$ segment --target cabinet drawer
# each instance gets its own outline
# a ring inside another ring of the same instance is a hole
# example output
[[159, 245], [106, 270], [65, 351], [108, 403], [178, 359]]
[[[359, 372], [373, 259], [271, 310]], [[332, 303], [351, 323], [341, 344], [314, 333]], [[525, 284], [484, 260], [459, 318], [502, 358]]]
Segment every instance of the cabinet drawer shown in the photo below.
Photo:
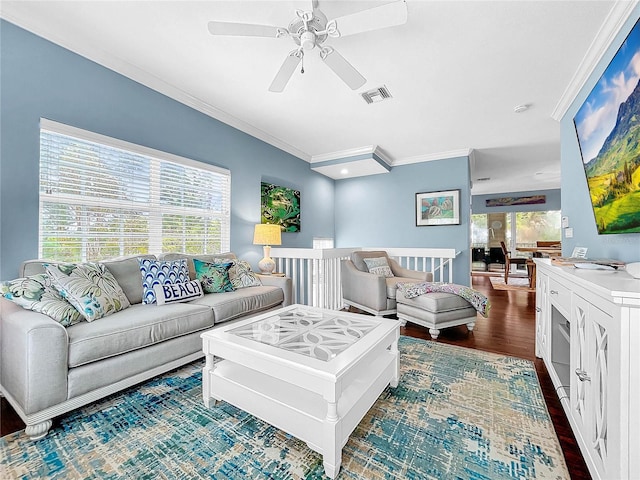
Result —
[[567, 318], [569, 318], [571, 303], [571, 293], [569, 288], [558, 282], [553, 279], [549, 279], [549, 297], [552, 304]]

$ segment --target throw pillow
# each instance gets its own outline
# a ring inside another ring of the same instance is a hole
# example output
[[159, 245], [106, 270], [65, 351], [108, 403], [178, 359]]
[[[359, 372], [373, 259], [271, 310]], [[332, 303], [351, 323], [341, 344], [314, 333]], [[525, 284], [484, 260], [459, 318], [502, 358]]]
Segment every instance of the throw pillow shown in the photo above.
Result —
[[229, 270], [229, 277], [234, 289], [238, 289], [255, 286], [261, 286], [262, 284], [256, 274], [252, 271], [249, 263], [243, 260], [234, 260], [230, 269]]
[[376, 275], [383, 276], [389, 278], [394, 276], [388, 264], [386, 257], [377, 257], [375, 258], [364, 258], [363, 260], [365, 263], [369, 272]]
[[143, 304], [152, 304], [156, 303], [156, 297], [154, 289], [154, 285], [162, 285], [178, 283], [185, 283], [190, 281], [186, 258], [173, 261], [162, 261], [146, 258], [138, 258], [139, 262], [143, 288]]
[[66, 328], [80, 322], [84, 319], [80, 314], [68, 301], [64, 299], [53, 285], [50, 278], [47, 274], [43, 273], [13, 280], [0, 284], [0, 294], [9, 300], [26, 309], [47, 315]]
[[78, 264], [45, 264], [45, 271], [51, 278], [53, 284], [63, 298], [68, 300], [88, 322], [101, 318], [124, 309], [130, 306], [128, 299], [113, 276], [102, 263], [87, 263]]
[[232, 265], [232, 262], [218, 263], [213, 263], [201, 261], [197, 259], [194, 259], [194, 265], [196, 273], [196, 277], [202, 284], [203, 290], [207, 293], [217, 293], [233, 291], [234, 289], [231, 283], [228, 272]]
[[158, 284], [154, 286], [154, 288], [157, 304], [160, 305], [189, 301], [203, 296], [203, 292], [201, 284], [199, 280], [188, 281], [190, 282], [169, 284], [162, 285]]

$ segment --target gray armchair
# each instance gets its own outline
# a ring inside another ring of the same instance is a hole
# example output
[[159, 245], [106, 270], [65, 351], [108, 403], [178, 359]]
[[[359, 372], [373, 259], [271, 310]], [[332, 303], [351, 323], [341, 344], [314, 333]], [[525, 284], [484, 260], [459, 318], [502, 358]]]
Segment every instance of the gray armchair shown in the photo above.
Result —
[[[341, 265], [342, 295], [344, 304], [354, 307], [377, 316], [396, 314], [396, 292], [398, 283], [411, 282], [416, 283], [424, 281], [432, 281], [432, 274], [428, 272], [423, 272], [407, 269], [401, 266], [394, 260], [390, 258], [385, 251], [356, 251], [351, 254], [350, 260], [342, 260]], [[394, 277], [387, 277], [370, 273], [364, 259], [371, 259], [385, 257]]]

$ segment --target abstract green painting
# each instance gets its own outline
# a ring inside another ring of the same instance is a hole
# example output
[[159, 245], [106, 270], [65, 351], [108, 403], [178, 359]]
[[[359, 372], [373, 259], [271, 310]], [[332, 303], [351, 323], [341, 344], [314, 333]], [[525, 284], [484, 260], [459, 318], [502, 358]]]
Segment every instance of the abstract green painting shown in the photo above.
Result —
[[266, 224], [277, 224], [281, 226], [283, 232], [300, 232], [300, 191], [263, 182], [261, 182], [261, 223]]

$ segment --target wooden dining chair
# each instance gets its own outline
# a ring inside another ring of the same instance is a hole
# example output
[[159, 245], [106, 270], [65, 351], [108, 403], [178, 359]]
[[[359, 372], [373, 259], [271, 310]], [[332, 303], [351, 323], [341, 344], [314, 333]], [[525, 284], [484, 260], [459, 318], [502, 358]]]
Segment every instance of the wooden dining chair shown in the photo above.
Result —
[[512, 258], [503, 241], [501, 241], [501, 246], [505, 259], [505, 284], [508, 284], [508, 278], [510, 269], [512, 264], [517, 265], [526, 265], [527, 258]]

